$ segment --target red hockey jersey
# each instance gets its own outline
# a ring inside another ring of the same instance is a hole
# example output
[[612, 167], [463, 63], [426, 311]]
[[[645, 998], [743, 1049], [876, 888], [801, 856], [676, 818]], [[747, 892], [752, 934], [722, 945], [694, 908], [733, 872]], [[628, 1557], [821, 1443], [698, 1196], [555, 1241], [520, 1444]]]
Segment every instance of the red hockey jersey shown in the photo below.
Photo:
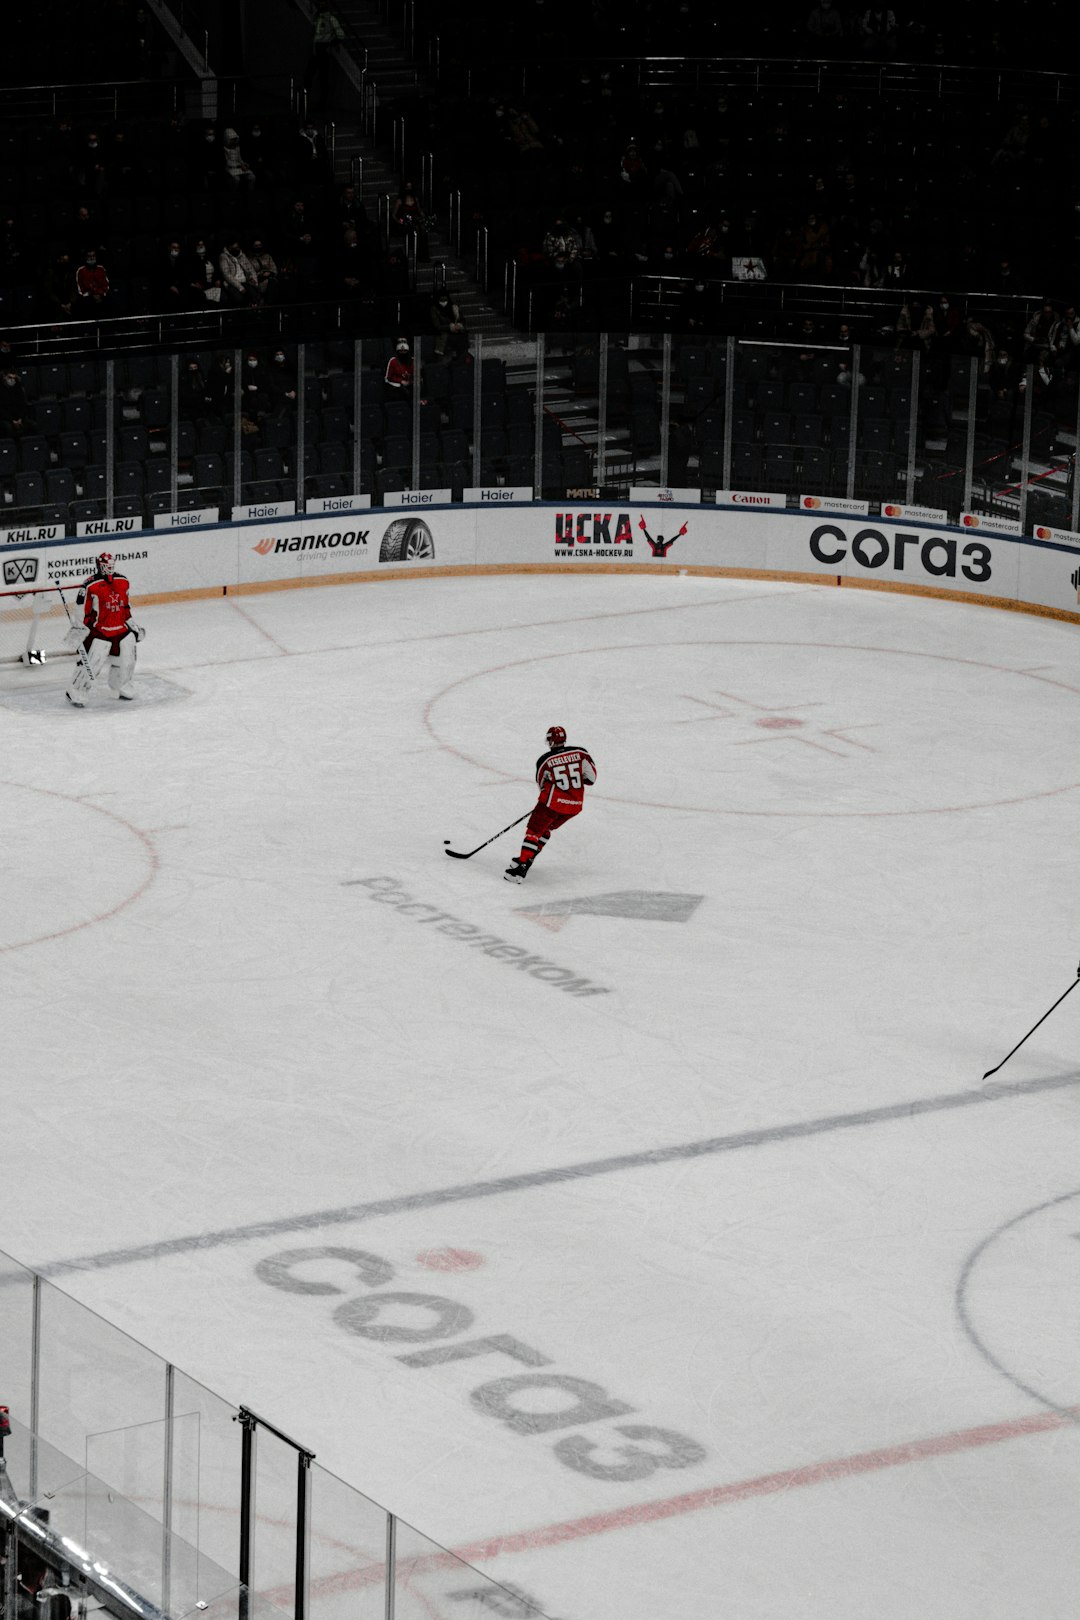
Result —
[[564, 746], [541, 755], [536, 767], [536, 778], [540, 791], [540, 803], [549, 808], [563, 814], [574, 814], [581, 810], [585, 786], [594, 784], [598, 776], [595, 763], [589, 753], [582, 748]]
[[88, 581], [85, 590], [84, 623], [95, 636], [110, 640], [118, 640], [128, 632], [130, 613], [128, 580], [123, 575], [115, 574], [110, 578], [98, 575]]

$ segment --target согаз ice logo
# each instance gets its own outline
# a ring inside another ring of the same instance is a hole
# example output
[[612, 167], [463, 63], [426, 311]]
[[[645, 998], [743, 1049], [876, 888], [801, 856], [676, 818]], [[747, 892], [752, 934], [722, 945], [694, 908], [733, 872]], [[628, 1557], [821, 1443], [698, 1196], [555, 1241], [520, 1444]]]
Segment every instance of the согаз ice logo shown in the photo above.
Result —
[[4, 584], [11, 586], [23, 583], [30, 584], [36, 580], [38, 573], [39, 563], [36, 557], [28, 558], [9, 558], [4, 560], [3, 569]]

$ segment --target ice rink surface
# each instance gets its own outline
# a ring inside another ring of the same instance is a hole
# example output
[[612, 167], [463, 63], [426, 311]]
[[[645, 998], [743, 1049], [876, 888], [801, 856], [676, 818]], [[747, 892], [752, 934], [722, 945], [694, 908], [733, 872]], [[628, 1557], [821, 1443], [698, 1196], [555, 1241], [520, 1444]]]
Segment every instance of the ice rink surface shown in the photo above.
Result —
[[[563, 1620], [1076, 1620], [1080, 1481], [1080, 996], [1068, 1000], [992, 1082], [980, 1080], [1075, 977], [1080, 691], [1075, 627], [976, 607], [816, 586], [669, 576], [456, 578], [302, 590], [141, 609], [140, 701], [70, 711], [50, 669], [5, 677], [0, 703], [5, 1194], [1, 1246], [231, 1400], [246, 1402], [313, 1448], [322, 1463]], [[468, 849], [532, 805], [532, 765], [554, 723], [595, 754], [600, 776], [578, 821], [556, 835], [521, 888], [500, 881], [517, 831], [465, 863], [445, 859], [444, 838]]]

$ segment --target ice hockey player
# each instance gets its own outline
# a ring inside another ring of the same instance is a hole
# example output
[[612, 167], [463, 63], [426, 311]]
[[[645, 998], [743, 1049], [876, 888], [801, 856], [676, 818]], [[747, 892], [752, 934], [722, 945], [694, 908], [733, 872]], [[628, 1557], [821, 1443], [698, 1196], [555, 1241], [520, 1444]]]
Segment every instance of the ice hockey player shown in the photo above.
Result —
[[506, 881], [521, 883], [525, 878], [533, 861], [547, 842], [552, 832], [582, 810], [585, 785], [593, 785], [597, 779], [597, 770], [591, 755], [584, 749], [567, 745], [565, 728], [553, 725], [546, 733], [547, 750], [537, 762], [536, 775], [540, 796], [528, 822], [520, 855], [504, 872]]
[[75, 675], [65, 695], [74, 706], [84, 706], [94, 681], [108, 659], [109, 663], [109, 686], [119, 699], [130, 700], [134, 697], [133, 677], [136, 659], [135, 644], [143, 639], [145, 631], [130, 620], [129, 581], [115, 571], [112, 554], [103, 552], [96, 560], [96, 570], [80, 590], [78, 600], [84, 604], [84, 624], [69, 631], [68, 639], [76, 651], [81, 646]]

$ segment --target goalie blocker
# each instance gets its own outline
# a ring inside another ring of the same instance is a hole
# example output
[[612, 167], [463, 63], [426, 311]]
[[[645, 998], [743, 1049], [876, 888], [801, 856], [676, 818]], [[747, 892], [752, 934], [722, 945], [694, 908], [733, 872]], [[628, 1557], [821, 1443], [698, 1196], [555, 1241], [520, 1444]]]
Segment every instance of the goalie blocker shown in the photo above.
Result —
[[133, 680], [136, 658], [135, 645], [144, 638], [144, 630], [130, 620], [129, 581], [115, 571], [113, 554], [103, 552], [97, 559], [96, 571], [80, 590], [78, 600], [84, 607], [82, 627], [72, 621], [68, 636], [69, 645], [77, 651], [78, 663], [75, 675], [66, 693], [68, 700], [77, 707], [84, 706], [95, 681], [107, 663], [109, 687], [120, 700], [131, 700], [135, 695]]

